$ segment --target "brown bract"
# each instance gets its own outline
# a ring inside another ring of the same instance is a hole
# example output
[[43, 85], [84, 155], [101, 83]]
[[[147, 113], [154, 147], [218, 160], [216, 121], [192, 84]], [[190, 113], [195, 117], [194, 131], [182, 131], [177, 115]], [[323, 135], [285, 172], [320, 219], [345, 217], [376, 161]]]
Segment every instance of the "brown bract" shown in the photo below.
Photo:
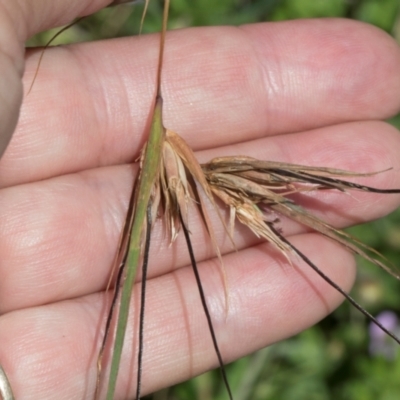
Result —
[[296, 204], [288, 195], [295, 193], [307, 192], [315, 190], [337, 190], [343, 192], [351, 189], [370, 192], [391, 193], [399, 192], [399, 189], [378, 189], [347, 181], [340, 178], [367, 176], [373, 174], [361, 174], [343, 170], [320, 167], [311, 167], [299, 165], [275, 162], [263, 161], [244, 156], [215, 158], [202, 166], [205, 176], [215, 194], [231, 209], [231, 227], [235, 215], [242, 224], [247, 226], [258, 236], [264, 237], [277, 247], [286, 257], [290, 258], [291, 248], [277, 233], [279, 218], [271, 221], [267, 214], [261, 210], [273, 211], [279, 215], [283, 215], [308, 227], [334, 240], [350, 250], [383, 269], [399, 280], [399, 271], [392, 265], [379, 253], [346, 232], [335, 228], [322, 220], [314, 216], [305, 209]]
[[[223, 266], [221, 256], [204, 199], [204, 195], [217, 211], [232, 241], [235, 219], [245, 225], [258, 237], [262, 237], [270, 242], [289, 260], [294, 253], [292, 248], [276, 234], [279, 229], [279, 216], [283, 215], [312, 229], [336, 241], [348, 249], [385, 270], [397, 279], [400, 279], [398, 270], [375, 250], [367, 246], [346, 232], [331, 226], [295, 203], [289, 194], [321, 190], [337, 190], [343, 192], [350, 190], [387, 193], [396, 193], [396, 189], [377, 189], [345, 180], [351, 177], [369, 176], [373, 174], [362, 174], [344, 170], [321, 167], [311, 167], [284, 163], [264, 161], [245, 156], [218, 157], [205, 164], [200, 165], [191, 149], [181, 137], [172, 131], [166, 129], [158, 181], [155, 185], [152, 198], [152, 218], [153, 224], [157, 217], [163, 217], [168, 228], [171, 243], [175, 241], [181, 229], [182, 222], [189, 231], [190, 207], [198, 207], [201, 214], [217, 255]], [[217, 208], [214, 196], [229, 208], [230, 216], [228, 228]]]

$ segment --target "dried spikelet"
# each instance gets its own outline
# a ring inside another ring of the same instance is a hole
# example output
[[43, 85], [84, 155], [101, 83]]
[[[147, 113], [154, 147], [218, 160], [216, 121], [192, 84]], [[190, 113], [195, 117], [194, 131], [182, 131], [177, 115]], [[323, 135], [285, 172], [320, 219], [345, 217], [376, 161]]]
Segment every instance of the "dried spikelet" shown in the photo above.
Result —
[[[249, 174], [256, 174], [259, 178], [263, 175], [264, 182], [258, 182], [264, 185], [285, 185], [294, 184], [297, 192], [304, 191], [302, 184], [309, 186], [306, 190], [310, 190], [309, 184], [314, 185], [311, 190], [322, 189], [336, 189], [342, 191], [350, 189], [379, 193], [399, 193], [399, 189], [380, 189], [358, 184], [340, 179], [337, 177], [363, 177], [375, 175], [390, 169], [369, 173], [359, 173], [338, 169], [319, 167], [312, 167], [300, 165], [258, 160], [251, 157], [243, 156], [236, 156], [232, 157], [222, 157], [213, 159], [209, 163], [201, 165], [206, 175], [219, 172], [245, 176]], [[292, 190], [294, 186], [287, 186], [285, 190]]]
[[266, 218], [254, 200], [241, 191], [240, 186], [236, 189], [230, 189], [214, 184], [211, 186], [214, 194], [224, 202], [230, 209], [231, 218], [230, 219], [232, 233], [234, 228], [234, 219], [236, 218], [243, 224], [249, 227], [257, 237], [262, 237], [275, 245], [285, 256], [290, 262], [290, 255], [291, 249], [276, 236], [270, 228], [269, 223], [266, 223]]
[[[379, 193], [399, 193], [399, 189], [377, 189], [336, 178], [338, 177], [372, 176], [377, 173], [362, 174], [338, 169], [311, 167], [276, 162], [262, 161], [246, 156], [216, 158], [201, 166], [213, 192], [231, 209], [231, 215], [235, 214], [241, 223], [249, 227], [256, 235], [264, 237], [270, 241], [288, 258], [288, 250], [294, 249], [275, 232], [277, 228], [273, 226], [274, 222], [266, 221], [258, 206], [260, 204], [308, 227], [334, 240], [351, 251], [383, 269], [400, 281], [400, 275], [395, 266], [391, 265], [380, 253], [361, 242], [344, 231], [334, 228], [322, 220], [314, 216], [288, 198], [287, 194], [316, 190], [338, 190], [344, 192], [349, 189]], [[250, 213], [249, 210], [257, 210]]]
[[345, 193], [348, 189], [382, 193], [397, 193], [396, 189], [382, 190], [347, 181], [339, 178], [370, 176], [376, 173], [356, 173], [344, 170], [320, 167], [313, 167], [291, 164], [258, 160], [247, 156], [220, 157], [200, 166], [190, 148], [180, 136], [170, 130], [166, 130], [162, 153], [162, 163], [157, 184], [152, 197], [153, 221], [158, 213], [159, 203], [163, 203], [163, 213], [172, 243], [176, 238], [181, 228], [181, 220], [188, 229], [189, 208], [193, 202], [199, 208], [215, 251], [222, 264], [222, 257], [212, 228], [211, 221], [202, 197], [199, 192], [198, 185], [217, 211], [214, 196], [220, 199], [230, 210], [230, 225], [229, 229], [224, 225], [232, 241], [235, 219], [245, 225], [258, 237], [262, 237], [269, 241], [289, 260], [293, 249], [275, 233], [277, 220], [269, 221], [259, 204], [315, 230], [339, 243], [345, 247], [388, 272], [400, 281], [400, 274], [382, 255], [342, 230], [333, 227], [311, 214], [288, 198], [288, 194], [317, 190], [338, 190]]
[[165, 220], [170, 232], [170, 238], [171, 242], [174, 242], [180, 230], [180, 218], [179, 214], [181, 214], [183, 222], [187, 228], [188, 226], [188, 221], [189, 205], [192, 200], [190, 196], [186, 171], [181, 158], [179, 156], [174, 150], [168, 141], [165, 141], [163, 149], [162, 164], [160, 177], [162, 190], [162, 196], [164, 200], [164, 214]]
[[161, 163], [159, 173], [159, 178], [155, 184], [152, 197], [151, 206], [152, 222], [158, 217], [160, 205], [162, 204], [162, 212], [170, 237], [170, 243], [175, 241], [183, 224], [185, 229], [189, 232], [189, 210], [192, 203], [197, 206], [203, 219], [205, 226], [210, 237], [213, 248], [220, 262], [224, 286], [227, 309], [229, 308], [227, 279], [222, 257], [214, 232], [204, 199], [202, 193], [203, 193], [216, 211], [227, 232], [233, 244], [232, 236], [229, 232], [215, 202], [213, 192], [200, 165], [191, 149], [181, 137], [172, 131], [167, 129], [165, 132], [165, 139], [163, 143]]
[[[200, 165], [191, 149], [181, 137], [172, 131], [166, 129], [166, 140], [164, 148], [164, 158], [168, 163], [164, 162], [164, 172], [161, 174], [168, 175], [167, 169], [171, 169], [171, 173], [181, 181], [181, 184], [173, 180], [172, 186], [183, 189], [185, 201], [181, 198], [179, 199], [180, 203], [176, 204], [175, 206], [170, 203], [174, 198], [167, 199], [166, 205], [171, 204], [173, 208], [176, 207], [176, 210], [181, 211], [183, 219], [187, 221], [189, 199], [195, 199], [198, 205], [215, 251], [222, 264], [222, 259], [212, 226], [211, 221], [202, 197], [199, 193], [197, 186], [198, 185], [211, 203], [219, 216], [224, 225], [224, 222], [215, 203], [211, 188]], [[163, 184], [170, 190], [172, 189], [171, 185], [166, 180]], [[173, 195], [178, 199], [183, 194], [177, 194]], [[172, 168], [176, 169], [172, 173]], [[179, 208], [182, 203], [183, 207]]]

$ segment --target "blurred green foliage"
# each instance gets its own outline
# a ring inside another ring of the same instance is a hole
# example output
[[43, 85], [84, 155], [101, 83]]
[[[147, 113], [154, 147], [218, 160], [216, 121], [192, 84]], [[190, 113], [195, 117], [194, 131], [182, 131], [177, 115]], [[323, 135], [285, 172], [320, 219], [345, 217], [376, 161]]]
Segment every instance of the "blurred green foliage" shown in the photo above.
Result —
[[[368, 348], [369, 343], [368, 322], [365, 317], [346, 303], [319, 324], [297, 336], [233, 363], [226, 368], [237, 400], [266, 400], [270, 399], [299, 400], [345, 400], [392, 400], [400, 398], [400, 352], [391, 360], [369, 355]], [[191, 0], [173, 0], [169, 25], [171, 29], [197, 25], [239, 24], [264, 21], [275, 21], [299, 18], [332, 17], [353, 18], [376, 25], [394, 36], [400, 43], [400, 0]], [[60, 37], [58, 43], [92, 40], [137, 34], [141, 13], [141, 7], [120, 6], [116, 8], [106, 9], [86, 19]], [[400, 316], [400, 284], [386, 273], [360, 260], [358, 279], [352, 293], [354, 297], [374, 315], [384, 310], [393, 310]], [[400, 210], [389, 217], [369, 224], [352, 228], [351, 233], [384, 254], [396, 265], [400, 265]], [[184, 400], [188, 399], [215, 400], [225, 400], [227, 397], [218, 372], [212, 371], [190, 381], [146, 397], [155, 400]], [[143, 30], [144, 33], [159, 31], [162, 2], [152, 0]], [[41, 45], [49, 40], [55, 32], [51, 31], [38, 35], [30, 40], [28, 45]], [[400, 115], [389, 121], [400, 129]]]
[[[172, 0], [169, 21], [169, 28], [174, 29], [192, 26], [219, 25], [227, 24], [236, 25], [247, 23], [304, 18], [331, 17], [343, 17], [356, 19], [373, 24], [396, 36], [400, 36], [399, 0], [217, 0]], [[85, 19], [58, 38], [55, 44], [67, 43], [79, 41], [96, 40], [119, 36], [126, 36], [137, 34], [139, 30], [142, 9], [141, 5], [122, 5], [118, 7], [107, 8]], [[142, 33], [158, 32], [160, 28], [163, 0], [151, 0]], [[52, 30], [37, 35], [29, 41], [27, 45], [44, 45], [58, 30]]]

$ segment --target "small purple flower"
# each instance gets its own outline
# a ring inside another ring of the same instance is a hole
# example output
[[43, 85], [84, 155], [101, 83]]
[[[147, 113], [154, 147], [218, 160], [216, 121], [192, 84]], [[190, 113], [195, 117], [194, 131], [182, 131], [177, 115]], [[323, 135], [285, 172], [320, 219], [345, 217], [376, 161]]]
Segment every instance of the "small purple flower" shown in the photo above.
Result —
[[[393, 360], [395, 359], [398, 346], [397, 343], [384, 332], [376, 325], [372, 322], [369, 327], [370, 341], [369, 347], [369, 351], [371, 355], [376, 356], [380, 355], [384, 357], [389, 360]], [[383, 326], [391, 332], [398, 336], [400, 335], [400, 323], [399, 319], [395, 313], [391, 311], [382, 311], [376, 318]]]

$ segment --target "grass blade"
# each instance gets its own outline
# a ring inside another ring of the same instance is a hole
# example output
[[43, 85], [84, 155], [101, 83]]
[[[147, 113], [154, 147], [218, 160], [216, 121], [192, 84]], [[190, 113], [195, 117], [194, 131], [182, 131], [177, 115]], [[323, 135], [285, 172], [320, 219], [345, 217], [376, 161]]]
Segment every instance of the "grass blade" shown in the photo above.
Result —
[[144, 327], [145, 309], [146, 289], [147, 277], [148, 265], [150, 250], [151, 235], [152, 221], [152, 208], [150, 203], [147, 210], [146, 238], [145, 243], [142, 271], [141, 292], [140, 308], [139, 325], [138, 358], [137, 369], [137, 380], [136, 399], [139, 400], [140, 398], [141, 387], [142, 367], [142, 363], [144, 347]]
[[107, 395], [106, 400], [113, 400], [114, 396], [121, 358], [130, 305], [132, 294], [133, 284], [136, 276], [141, 253], [142, 242], [147, 212], [153, 188], [159, 173], [159, 168], [161, 160], [161, 152], [164, 139], [164, 129], [162, 123], [162, 98], [158, 96], [156, 100], [153, 119], [151, 127], [149, 140], [146, 147], [139, 179], [136, 195], [131, 237], [126, 265], [126, 274], [121, 295], [121, 299], [111, 365]]

